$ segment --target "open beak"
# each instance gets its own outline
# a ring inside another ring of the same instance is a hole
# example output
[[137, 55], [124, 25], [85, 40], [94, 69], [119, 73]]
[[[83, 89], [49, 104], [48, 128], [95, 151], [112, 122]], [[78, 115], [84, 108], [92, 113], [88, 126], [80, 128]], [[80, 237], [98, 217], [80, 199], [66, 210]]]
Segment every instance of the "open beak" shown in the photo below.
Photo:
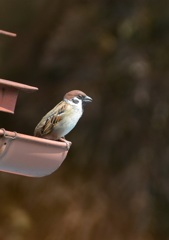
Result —
[[86, 96], [83, 98], [83, 102], [86, 103], [92, 102], [92, 98], [88, 96]]

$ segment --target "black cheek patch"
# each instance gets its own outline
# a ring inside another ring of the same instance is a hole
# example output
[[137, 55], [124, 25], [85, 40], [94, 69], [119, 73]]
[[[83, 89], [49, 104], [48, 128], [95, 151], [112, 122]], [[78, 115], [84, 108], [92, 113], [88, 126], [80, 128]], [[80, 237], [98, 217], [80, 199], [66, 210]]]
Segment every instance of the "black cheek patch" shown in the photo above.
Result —
[[76, 99], [72, 99], [72, 101], [76, 104], [78, 104], [80, 102]]

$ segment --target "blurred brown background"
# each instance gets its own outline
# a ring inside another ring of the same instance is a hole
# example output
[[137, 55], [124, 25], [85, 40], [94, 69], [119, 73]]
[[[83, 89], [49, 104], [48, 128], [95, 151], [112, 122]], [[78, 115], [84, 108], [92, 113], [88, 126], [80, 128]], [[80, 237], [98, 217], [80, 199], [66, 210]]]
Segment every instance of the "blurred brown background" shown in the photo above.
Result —
[[169, 239], [169, 1], [146, 0], [85, 0], [24, 0], [0, 0], [0, 29], [18, 33], [17, 39], [0, 35], [0, 77], [11, 80], [39, 87], [39, 91], [32, 94], [21, 93], [18, 100], [15, 115], [1, 113], [1, 126], [8, 130], [32, 135], [34, 128], [44, 114], [57, 104], [68, 90], [79, 89], [85, 92], [94, 99], [93, 103], [87, 106], [83, 117], [75, 128], [67, 137], [73, 144], [66, 159], [58, 171], [47, 177], [36, 179], [0, 173], [0, 239], [4, 240], [42, 240], [138, 240]]

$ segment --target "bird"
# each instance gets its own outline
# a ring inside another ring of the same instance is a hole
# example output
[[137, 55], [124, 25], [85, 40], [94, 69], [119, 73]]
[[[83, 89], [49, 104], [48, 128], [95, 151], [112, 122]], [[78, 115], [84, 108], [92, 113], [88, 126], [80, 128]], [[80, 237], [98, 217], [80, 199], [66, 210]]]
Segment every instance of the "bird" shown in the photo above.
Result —
[[37, 125], [34, 131], [34, 136], [47, 139], [53, 140], [57, 140], [62, 141], [66, 143], [67, 149], [69, 149], [71, 143], [65, 139], [65, 136], [74, 128], [81, 117], [84, 111], [84, 106], [88, 103], [92, 102], [92, 98], [88, 96], [83, 92], [79, 90], [72, 90], [65, 94], [63, 100], [60, 102], [51, 110], [45, 115]]

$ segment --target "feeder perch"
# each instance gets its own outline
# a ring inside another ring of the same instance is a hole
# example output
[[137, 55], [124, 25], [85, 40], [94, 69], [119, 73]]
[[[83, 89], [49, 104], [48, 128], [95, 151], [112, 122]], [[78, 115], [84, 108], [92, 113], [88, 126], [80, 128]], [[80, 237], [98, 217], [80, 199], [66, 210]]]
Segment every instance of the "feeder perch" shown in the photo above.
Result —
[[[68, 152], [67, 146], [65, 142], [54, 141], [26, 135], [14, 132], [9, 132], [2, 128], [0, 131], [0, 171], [21, 175], [32, 177], [40, 177], [48, 175], [55, 171], [59, 167], [66, 157]], [[0, 79], [0, 111], [2, 111], [10, 113], [14, 113], [16, 103], [19, 90], [22, 90], [28, 92], [32, 92], [39, 89], [38, 88], [14, 82], [8, 80]]]

